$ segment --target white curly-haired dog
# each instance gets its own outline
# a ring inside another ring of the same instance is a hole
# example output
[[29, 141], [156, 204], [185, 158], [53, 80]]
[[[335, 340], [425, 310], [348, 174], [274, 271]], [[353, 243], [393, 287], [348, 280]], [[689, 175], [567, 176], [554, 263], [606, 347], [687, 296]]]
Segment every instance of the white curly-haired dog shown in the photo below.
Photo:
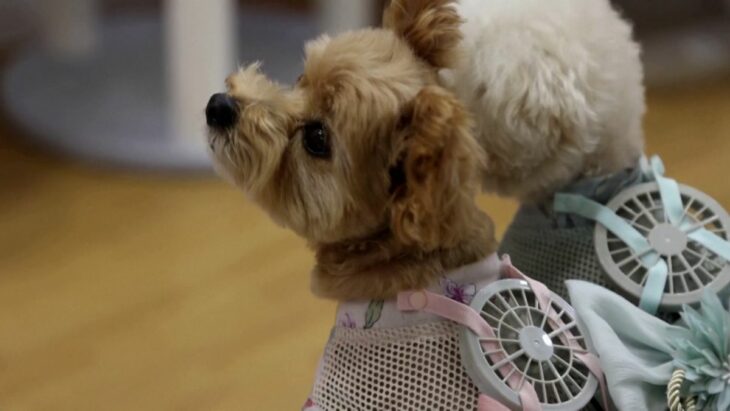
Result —
[[552, 211], [552, 194], [562, 191], [576, 191], [604, 203], [619, 190], [641, 179], [635, 170], [643, 151], [642, 117], [645, 111], [643, 76], [639, 46], [632, 38], [632, 28], [606, 0], [460, 0], [457, 7], [462, 18], [463, 54], [455, 69], [442, 72], [443, 80], [471, 110], [476, 120], [478, 137], [488, 156], [484, 180], [485, 190], [518, 199], [523, 205], [504, 238], [500, 252], [511, 254], [515, 264], [563, 296], [567, 294], [563, 282], [569, 278], [582, 278], [607, 286], [592, 247], [593, 224], [589, 222], [561, 224], [565, 219]]
[[454, 70], [446, 74], [451, 87], [476, 115], [480, 137], [489, 157], [485, 186], [488, 190], [515, 197], [524, 202], [538, 202], [580, 177], [604, 175], [635, 165], [643, 150], [641, 122], [645, 110], [643, 80], [639, 46], [633, 41], [631, 28], [612, 7], [608, 0], [460, 0], [457, 7], [463, 19], [463, 59]]

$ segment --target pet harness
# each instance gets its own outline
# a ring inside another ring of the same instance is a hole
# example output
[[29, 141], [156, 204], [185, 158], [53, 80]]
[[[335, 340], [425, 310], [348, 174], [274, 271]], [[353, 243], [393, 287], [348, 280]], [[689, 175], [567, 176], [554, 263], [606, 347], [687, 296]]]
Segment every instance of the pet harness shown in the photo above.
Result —
[[591, 353], [590, 342], [584, 338], [573, 310], [562, 298], [551, 292], [543, 285], [526, 277], [512, 266], [508, 258], [500, 261], [495, 255], [482, 262], [456, 271], [428, 289], [400, 293], [396, 301], [360, 303], [343, 303], [338, 309], [338, 326], [334, 328], [319, 367], [312, 395], [304, 409], [308, 411], [355, 410], [530, 410], [580, 410], [591, 400], [603, 380], [597, 358]]

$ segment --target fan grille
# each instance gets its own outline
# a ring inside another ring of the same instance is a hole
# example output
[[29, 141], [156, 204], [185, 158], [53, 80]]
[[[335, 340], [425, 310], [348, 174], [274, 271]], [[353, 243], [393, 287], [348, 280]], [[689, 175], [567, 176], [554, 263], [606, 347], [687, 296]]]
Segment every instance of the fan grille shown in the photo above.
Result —
[[[687, 238], [686, 245], [681, 250], [670, 252], [658, 249], [660, 256], [667, 264], [669, 271], [663, 294], [678, 297], [677, 303], [691, 303], [697, 298], [689, 298], [689, 294], [696, 295], [701, 294], [702, 290], [712, 284], [720, 282], [727, 282], [728, 262], [691, 238]], [[615, 198], [608, 206], [618, 215], [631, 224], [638, 231], [647, 238], [658, 226], [670, 224], [664, 209], [658, 187], [655, 183], [648, 183], [627, 190]], [[648, 270], [641, 262], [638, 256], [620, 239], [612, 233], [599, 226], [596, 232], [596, 242], [599, 257], [603, 261], [609, 275], [621, 282], [627, 282], [633, 294], [640, 293], [648, 278]], [[723, 239], [728, 240], [728, 231], [727, 214], [714, 200], [702, 193], [687, 186], [680, 186], [682, 203], [684, 210], [681, 226], [702, 227]]]
[[[519, 405], [518, 392], [526, 383], [531, 385], [544, 409], [580, 409], [592, 396], [598, 383], [587, 367], [578, 360], [577, 354], [589, 352], [571, 306], [554, 293], [550, 299], [548, 311], [542, 309], [534, 293], [526, 282], [517, 280], [502, 280], [481, 291], [472, 305], [494, 331], [494, 338], [479, 338], [466, 332], [463, 348], [476, 356], [476, 369], [471, 370], [472, 378], [483, 381], [484, 391], [491, 392], [487, 388], [497, 389], [515, 405]], [[537, 356], [523, 338], [526, 331], [540, 335], [534, 342], [548, 348]], [[477, 339], [478, 343], [468, 342], [469, 337]]]
[[[520, 381], [532, 384], [542, 404], [559, 404], [572, 400], [583, 390], [589, 379], [591, 373], [584, 365], [576, 361], [574, 348], [568, 345], [568, 340], [573, 340], [581, 350], [586, 351], [582, 336], [573, 336], [577, 331], [577, 325], [574, 318], [570, 317], [564, 308], [551, 301], [550, 308], [555, 317], [560, 319], [566, 327], [558, 327], [540, 307], [532, 291], [523, 289], [515, 290], [509, 289], [496, 293], [488, 299], [481, 312], [482, 316], [495, 331], [501, 356], [494, 352], [485, 352], [485, 358], [493, 371], [498, 374], [503, 384], [516, 372], [520, 377]], [[554, 351], [552, 356], [547, 361], [540, 361], [530, 357], [520, 343], [520, 331], [529, 326], [540, 328], [550, 337]], [[504, 367], [504, 359], [510, 359], [509, 367]], [[496, 362], [496, 358], [505, 358]]]

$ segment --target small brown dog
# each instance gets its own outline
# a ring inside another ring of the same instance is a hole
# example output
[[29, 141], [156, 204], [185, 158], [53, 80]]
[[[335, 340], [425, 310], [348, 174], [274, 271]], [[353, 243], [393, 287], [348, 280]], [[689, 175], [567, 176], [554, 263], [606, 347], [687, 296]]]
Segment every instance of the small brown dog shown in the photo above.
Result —
[[450, 0], [395, 0], [385, 12], [384, 28], [349, 32], [335, 38], [322, 37], [306, 45], [305, 71], [294, 88], [287, 90], [264, 77], [256, 63], [227, 78], [228, 93], [213, 95], [206, 110], [210, 145], [220, 173], [238, 186], [277, 221], [307, 239], [316, 252], [316, 263], [312, 275], [312, 289], [316, 295], [340, 301], [336, 325], [323, 354], [311, 396], [304, 409], [308, 411], [355, 409], [430, 409], [473, 410], [477, 407], [478, 390], [467, 375], [459, 357], [459, 329], [454, 323], [429, 315], [400, 312], [393, 298], [401, 291], [428, 289], [467, 304], [477, 287], [497, 278], [500, 273], [492, 222], [476, 205], [485, 154], [473, 135], [472, 120], [458, 99], [437, 84], [437, 71], [453, 63], [459, 38], [459, 18]]
[[446, 271], [478, 261], [494, 252], [496, 247], [491, 220], [479, 210], [473, 199], [479, 191], [484, 154], [472, 133], [472, 120], [460, 102], [449, 92], [437, 85], [437, 70], [450, 66], [456, 60], [460, 20], [449, 0], [394, 0], [384, 14], [384, 28], [349, 32], [332, 39], [324, 36], [306, 45], [305, 71], [294, 88], [287, 90], [262, 75], [256, 63], [227, 78], [228, 93], [213, 95], [206, 111], [210, 131], [208, 140], [220, 173], [240, 187], [276, 221], [306, 238], [317, 253], [312, 284], [315, 295], [341, 300], [392, 297], [402, 290], [425, 288]]

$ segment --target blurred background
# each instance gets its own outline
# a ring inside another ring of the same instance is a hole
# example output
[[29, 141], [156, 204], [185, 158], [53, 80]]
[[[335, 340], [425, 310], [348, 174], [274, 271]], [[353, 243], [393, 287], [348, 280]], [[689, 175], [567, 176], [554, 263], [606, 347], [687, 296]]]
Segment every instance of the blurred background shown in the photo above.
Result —
[[[224, 76], [239, 64], [263, 59], [265, 70], [284, 83], [293, 81], [300, 70], [302, 42], [324, 31], [332, 33], [377, 22], [384, 0], [0, 0], [0, 410], [297, 410], [308, 394], [316, 361], [332, 326], [334, 304], [311, 297], [307, 286], [312, 257], [302, 240], [279, 228], [238, 193], [213, 177], [203, 147], [203, 108], [209, 95], [221, 89]], [[649, 153], [661, 154], [672, 176], [699, 188], [730, 207], [730, 134], [730, 2], [721, 0], [642, 2], [622, 0], [616, 3], [633, 22], [644, 48], [649, 110], [645, 123]], [[484, 196], [479, 202], [495, 220], [501, 235], [515, 210], [514, 203]]]

